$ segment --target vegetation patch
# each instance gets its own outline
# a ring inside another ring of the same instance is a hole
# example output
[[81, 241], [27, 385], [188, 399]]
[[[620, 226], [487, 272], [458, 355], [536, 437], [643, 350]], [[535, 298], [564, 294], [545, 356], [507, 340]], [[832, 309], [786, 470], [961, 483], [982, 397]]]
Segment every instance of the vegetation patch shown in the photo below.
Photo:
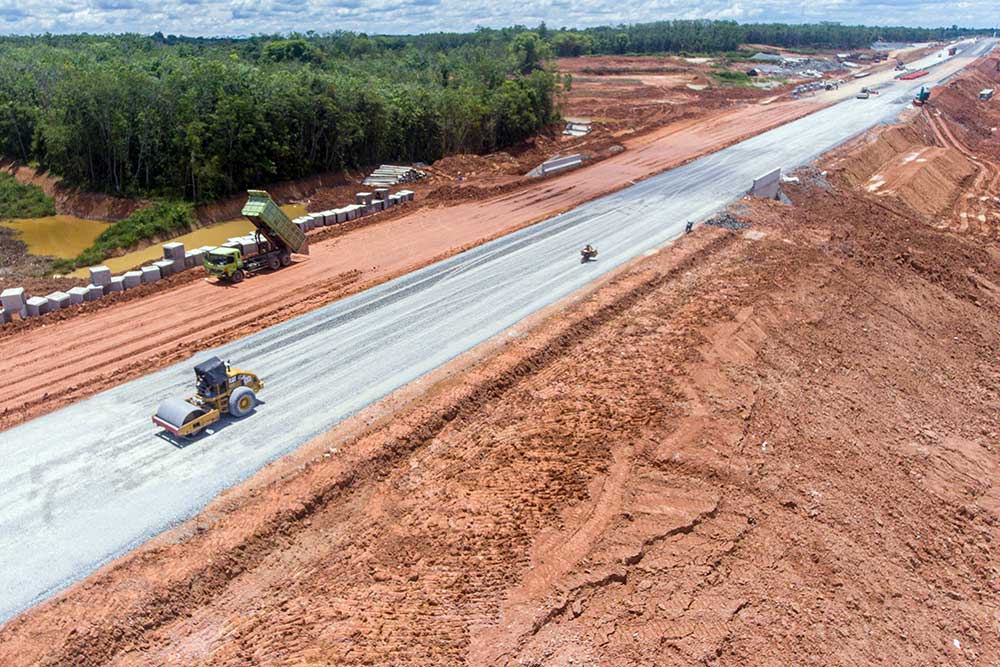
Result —
[[753, 79], [745, 72], [734, 70], [720, 70], [709, 73], [719, 84], [730, 86], [749, 86], [753, 85]]
[[37, 218], [56, 214], [53, 200], [38, 186], [19, 183], [12, 175], [5, 173], [0, 173], [0, 219], [19, 218]]
[[194, 207], [187, 202], [165, 201], [156, 203], [149, 207], [136, 212], [128, 217], [113, 224], [99, 235], [92, 245], [73, 259], [57, 259], [53, 265], [53, 272], [66, 273], [80, 267], [99, 265], [105, 259], [120, 251], [129, 250], [141, 243], [155, 239], [166, 239], [191, 231], [195, 222]]

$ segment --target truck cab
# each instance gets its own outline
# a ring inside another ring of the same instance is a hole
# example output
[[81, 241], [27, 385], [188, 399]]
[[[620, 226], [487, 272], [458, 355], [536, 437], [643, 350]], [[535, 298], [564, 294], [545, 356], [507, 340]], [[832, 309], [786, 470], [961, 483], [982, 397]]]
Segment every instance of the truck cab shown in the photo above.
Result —
[[[235, 282], [239, 282], [245, 277], [242, 270], [244, 263], [241, 250], [233, 247], [220, 246], [213, 249], [204, 256], [203, 263], [205, 270], [209, 275]], [[234, 279], [239, 271], [239, 279]]]

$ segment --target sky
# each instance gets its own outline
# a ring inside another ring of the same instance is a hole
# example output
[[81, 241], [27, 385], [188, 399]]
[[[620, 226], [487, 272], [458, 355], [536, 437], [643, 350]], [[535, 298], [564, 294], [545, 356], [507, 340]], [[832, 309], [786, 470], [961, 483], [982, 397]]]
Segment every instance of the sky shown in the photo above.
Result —
[[0, 34], [137, 32], [205, 36], [340, 30], [386, 34], [471, 30], [478, 26], [499, 27], [517, 24], [533, 26], [544, 20], [549, 28], [593, 26], [681, 18], [733, 19], [742, 22], [774, 21], [795, 23], [825, 20], [873, 25], [988, 27], [999, 24], [998, 0], [818, 0], [791, 2], [779, 0], [252, 0], [0, 0]]

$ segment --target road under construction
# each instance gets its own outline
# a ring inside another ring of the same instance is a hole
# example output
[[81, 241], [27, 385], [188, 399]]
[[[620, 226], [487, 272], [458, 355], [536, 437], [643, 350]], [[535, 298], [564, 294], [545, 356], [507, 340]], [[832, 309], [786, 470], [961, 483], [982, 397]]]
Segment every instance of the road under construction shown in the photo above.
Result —
[[[0, 620], [7, 619], [193, 514], [224, 490], [356, 412], [639, 256], [654, 252], [682, 234], [687, 221], [700, 220], [745, 194], [754, 179], [773, 170], [799, 167], [872, 126], [895, 119], [922, 86], [938, 83], [956, 72], [949, 60], [934, 54], [915, 66], [930, 68], [930, 81], [889, 83], [868, 100], [850, 99], [580, 206], [542, 222], [179, 363], [0, 433], [0, 445], [7, 463], [0, 472], [0, 612]], [[160, 400], [188, 390], [192, 366], [212, 356], [254, 369], [269, 385], [252, 418], [220, 423], [205, 437], [189, 444], [168, 439], [148, 421]], [[995, 47], [995, 39], [965, 44], [964, 59], [983, 55]], [[587, 242], [600, 249], [599, 261], [581, 264], [576, 251]]]

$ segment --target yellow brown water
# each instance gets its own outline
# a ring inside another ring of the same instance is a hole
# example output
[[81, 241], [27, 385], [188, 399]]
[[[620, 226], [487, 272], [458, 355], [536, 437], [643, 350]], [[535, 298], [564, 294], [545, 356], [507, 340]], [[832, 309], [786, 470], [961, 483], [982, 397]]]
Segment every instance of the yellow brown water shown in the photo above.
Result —
[[84, 219], [66, 215], [57, 215], [38, 218], [28, 218], [2, 221], [2, 225], [18, 231], [17, 238], [27, 243], [29, 253], [34, 255], [72, 258], [91, 245], [99, 234], [109, 227], [110, 223], [101, 221]]

